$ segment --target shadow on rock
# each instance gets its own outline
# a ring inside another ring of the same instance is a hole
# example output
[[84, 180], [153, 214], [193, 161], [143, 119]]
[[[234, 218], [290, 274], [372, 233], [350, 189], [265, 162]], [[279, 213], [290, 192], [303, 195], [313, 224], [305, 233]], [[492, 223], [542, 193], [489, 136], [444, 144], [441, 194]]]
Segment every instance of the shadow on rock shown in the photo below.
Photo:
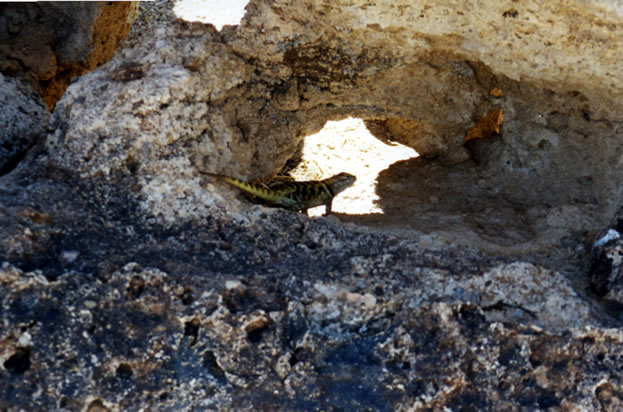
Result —
[[[577, 271], [585, 269], [589, 245], [597, 229], [603, 226], [603, 206], [566, 198], [564, 193], [534, 193], [535, 188], [529, 185], [521, 185], [517, 178], [513, 181], [507, 180], [499, 173], [492, 175], [491, 168], [484, 168], [471, 161], [455, 165], [445, 165], [440, 162], [419, 157], [397, 162], [379, 174], [377, 180], [376, 193], [379, 198], [376, 203], [383, 210], [382, 214], [340, 216], [341, 220], [364, 225], [383, 231], [393, 232], [403, 236], [418, 238], [430, 236], [443, 242], [477, 248], [486, 252], [539, 263], [551, 268]], [[522, 202], [521, 198], [542, 199], [533, 203], [528, 200]], [[526, 192], [532, 192], [528, 197], [521, 194]]]

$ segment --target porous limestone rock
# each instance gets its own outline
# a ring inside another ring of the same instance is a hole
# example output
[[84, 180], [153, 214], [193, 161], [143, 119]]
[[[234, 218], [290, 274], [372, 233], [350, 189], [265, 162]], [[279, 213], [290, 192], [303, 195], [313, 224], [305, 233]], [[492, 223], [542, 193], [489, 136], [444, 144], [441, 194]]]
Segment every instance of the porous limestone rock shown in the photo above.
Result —
[[440, 245], [423, 238], [419, 242], [344, 226], [334, 219], [313, 219], [279, 210], [267, 210], [250, 224], [211, 214], [192, 224], [168, 228], [143, 218], [139, 199], [128, 191], [133, 178], [129, 175], [112, 186], [103, 179], [84, 179], [47, 165], [45, 154], [30, 156], [0, 182], [0, 212], [2, 233], [0, 278], [4, 328], [0, 329], [0, 407], [36, 409], [136, 409], [147, 405], [155, 409], [344, 409], [404, 410], [434, 407], [492, 409], [598, 408], [615, 409], [623, 403], [619, 349], [623, 339], [618, 319], [577, 290], [566, 276], [526, 263], [502, 264], [499, 258], [456, 245]]
[[[521, 4], [511, 1], [466, 4], [453, 1], [379, 1], [374, 3], [343, 1], [321, 3], [302, 1], [253, 2], [247, 6], [247, 15], [228, 42], [241, 55], [254, 59], [270, 73], [276, 73], [284, 83], [284, 92], [294, 88], [298, 93], [302, 109], [329, 102], [341, 106], [357, 104], [369, 109], [380, 109], [385, 118], [404, 118], [418, 123], [418, 137], [406, 139], [435, 140], [438, 153], [457, 151], [463, 143], [461, 139], [470, 124], [494, 106], [502, 106], [506, 111], [513, 110], [511, 120], [516, 117], [515, 110], [537, 123], [551, 113], [569, 115], [583, 111], [593, 120], [621, 121], [621, 96], [623, 89], [618, 58], [622, 50], [620, 9], [617, 2], [565, 2], [557, 4]], [[495, 87], [501, 88], [503, 95], [501, 99], [488, 94]], [[534, 107], [517, 106], [512, 103], [518, 97]], [[545, 100], [535, 93], [550, 93]], [[360, 89], [366, 87], [363, 99]]]
[[[546, 255], [560, 255], [560, 260], [574, 259], [608, 219], [621, 197], [621, 127], [618, 108], [621, 86], [616, 74], [616, 58], [620, 45], [615, 15], [603, 12], [605, 4], [568, 2], [556, 6], [497, 3], [474, 8], [449, 2], [431, 5], [424, 1], [363, 3], [267, 2], [252, 1], [241, 24], [217, 31], [210, 25], [180, 22], [146, 25], [109, 64], [73, 83], [54, 114], [54, 130], [47, 140], [53, 162], [79, 172], [82, 176], [134, 174], [145, 212], [168, 224], [200, 218], [214, 203], [235, 212], [243, 209], [229, 193], [224, 202], [204, 194], [216, 187], [213, 182], [196, 174], [198, 169], [252, 180], [274, 176], [286, 163], [306, 134], [318, 130], [327, 119], [338, 119], [348, 115], [366, 118], [384, 138], [405, 143], [423, 152], [426, 158], [389, 167], [376, 187], [385, 216], [376, 226], [387, 228], [396, 220], [412, 229], [426, 233], [436, 230], [436, 210], [426, 199], [439, 198], [445, 215], [465, 228], [447, 231], [447, 241], [462, 238], [490, 243], [511, 257], [534, 252], [533, 243]], [[465, 142], [467, 132], [493, 109], [504, 113], [500, 133]], [[508, 236], [497, 230], [500, 221], [519, 223], [518, 236]], [[559, 253], [561, 243], [574, 245]], [[558, 34], [575, 27], [566, 37]]]
[[[51, 121], [55, 130], [46, 143], [57, 163], [86, 177], [101, 175], [113, 179], [119, 174], [134, 175], [144, 200], [145, 211], [169, 223], [206, 214], [205, 206], [213, 202], [201, 185], [197, 170], [198, 166], [213, 172], [224, 166], [229, 174], [236, 174], [237, 164], [251, 164], [259, 142], [249, 141], [238, 126], [237, 113], [242, 110], [252, 113], [260, 110], [260, 106], [242, 96], [241, 90], [249, 81], [253, 69], [218, 40], [218, 33], [209, 27], [172, 21], [168, 26], [160, 27], [137, 48], [121, 50], [113, 60], [101, 69], [88, 74], [69, 87], [64, 97], [58, 104]], [[255, 131], [260, 125], [256, 123], [243, 126]], [[204, 156], [208, 159], [200, 163], [195, 160]]]
[[[259, 251], [249, 242], [251, 233], [217, 227], [221, 242], [209, 236], [188, 241], [184, 252], [179, 242], [141, 244], [138, 236], [127, 233], [123, 242], [133, 242], [136, 256], [145, 263], [122, 262], [128, 254], [119, 246], [118, 264], [93, 260], [103, 266], [92, 274], [70, 269], [90, 264], [90, 253], [80, 254], [57, 278], [48, 280], [42, 271], [25, 272], [7, 263], [0, 268], [0, 297], [6, 308], [0, 346], [2, 407], [83, 409], [102, 404], [111, 409], [135, 409], [147, 406], [156, 409], [257, 409], [286, 410], [333, 409], [416, 410], [424, 408], [527, 409], [615, 409], [622, 405], [620, 356], [621, 330], [598, 327], [567, 327], [559, 333], [536, 326], [530, 319], [489, 321], [487, 308], [463, 302], [459, 295], [447, 301], [433, 289], [422, 288], [421, 280], [443, 274], [448, 279], [463, 277], [457, 271], [438, 269], [431, 254], [416, 268], [408, 260], [394, 261], [398, 253], [419, 254], [404, 244], [390, 242], [368, 249], [372, 242], [383, 241], [375, 235], [352, 236], [317, 222], [301, 230], [305, 233], [321, 225], [337, 237], [333, 246], [312, 249], [312, 239], [295, 244], [278, 241]], [[114, 251], [111, 240], [92, 237], [93, 241]], [[281, 253], [284, 260], [273, 262], [267, 253]], [[343, 257], [362, 252], [369, 256], [348, 260]], [[206, 249], [204, 259], [193, 253], [198, 246]], [[240, 251], [231, 248], [230, 237], [235, 237]], [[421, 300], [408, 295], [420, 288]], [[176, 250], [164, 256], [153, 251]], [[298, 224], [292, 214], [284, 220]]]

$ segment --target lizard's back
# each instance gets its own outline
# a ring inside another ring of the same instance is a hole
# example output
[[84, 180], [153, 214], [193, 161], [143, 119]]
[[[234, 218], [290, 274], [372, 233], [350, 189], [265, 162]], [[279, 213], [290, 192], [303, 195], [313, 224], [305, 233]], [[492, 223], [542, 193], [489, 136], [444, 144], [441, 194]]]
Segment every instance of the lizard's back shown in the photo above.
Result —
[[331, 209], [331, 203], [334, 196], [348, 187], [353, 184], [356, 177], [347, 173], [341, 173], [324, 180], [318, 181], [279, 181], [268, 186], [259, 184], [248, 183], [233, 177], [202, 172], [201, 173], [222, 179], [231, 185], [237, 187], [245, 192], [258, 198], [266, 202], [271, 205], [280, 207], [294, 211], [305, 211], [310, 208], [322, 205], [327, 205], [327, 214], [329, 214]]

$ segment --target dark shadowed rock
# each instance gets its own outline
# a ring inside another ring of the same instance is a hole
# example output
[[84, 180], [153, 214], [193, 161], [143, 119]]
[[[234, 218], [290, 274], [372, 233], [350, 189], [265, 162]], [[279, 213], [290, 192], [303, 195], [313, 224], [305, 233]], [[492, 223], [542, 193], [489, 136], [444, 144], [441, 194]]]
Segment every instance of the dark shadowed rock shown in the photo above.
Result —
[[619, 209], [608, 227], [602, 231], [593, 244], [591, 266], [589, 274], [591, 289], [596, 295], [619, 305], [623, 304], [623, 209]]
[[72, 77], [78, 76], [103, 64], [111, 57], [120, 42], [128, 33], [137, 13], [138, 4], [129, 2], [69, 2], [65, 3], [43, 2], [41, 3], [23, 3], [1, 4], [0, 9], [0, 72], [9, 76], [16, 76], [26, 79], [42, 96], [45, 103], [52, 109], [64, 92]]
[[20, 80], [0, 75], [0, 176], [7, 173], [15, 167], [38, 138], [43, 139], [47, 130], [47, 124], [50, 113], [44, 103], [31, 86]]

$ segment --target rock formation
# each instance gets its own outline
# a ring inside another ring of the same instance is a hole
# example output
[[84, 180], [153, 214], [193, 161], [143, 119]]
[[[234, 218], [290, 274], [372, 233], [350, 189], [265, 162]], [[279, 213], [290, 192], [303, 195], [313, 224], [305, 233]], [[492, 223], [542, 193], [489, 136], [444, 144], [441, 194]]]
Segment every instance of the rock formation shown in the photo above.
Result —
[[[510, 410], [560, 409], [619, 410], [623, 403], [619, 271], [607, 271], [609, 251], [592, 255], [606, 259], [600, 270], [591, 269], [591, 247], [620, 207], [623, 139], [621, 125], [623, 10], [613, 1], [560, 2], [556, 5], [482, 1], [478, 7], [457, 2], [395, 1], [251, 1], [240, 25], [222, 28], [176, 19], [167, 3], [144, 4], [129, 37], [107, 63], [74, 81], [59, 100], [49, 121], [35, 98], [24, 104], [26, 115], [9, 103], [0, 110], [0, 118], [34, 132], [24, 145], [26, 151], [0, 180], [0, 274], [3, 326], [0, 330], [0, 404], [3, 408], [42, 409], [420, 410], [431, 409]], [[376, 137], [414, 147], [423, 156], [394, 164], [378, 176], [376, 191], [384, 215], [348, 215], [314, 218], [252, 204], [232, 190], [198, 174], [199, 170], [252, 180], [272, 177], [296, 154], [302, 140], [328, 121], [349, 116], [364, 118]], [[5, 90], [28, 97], [14, 80], [3, 78]]]

